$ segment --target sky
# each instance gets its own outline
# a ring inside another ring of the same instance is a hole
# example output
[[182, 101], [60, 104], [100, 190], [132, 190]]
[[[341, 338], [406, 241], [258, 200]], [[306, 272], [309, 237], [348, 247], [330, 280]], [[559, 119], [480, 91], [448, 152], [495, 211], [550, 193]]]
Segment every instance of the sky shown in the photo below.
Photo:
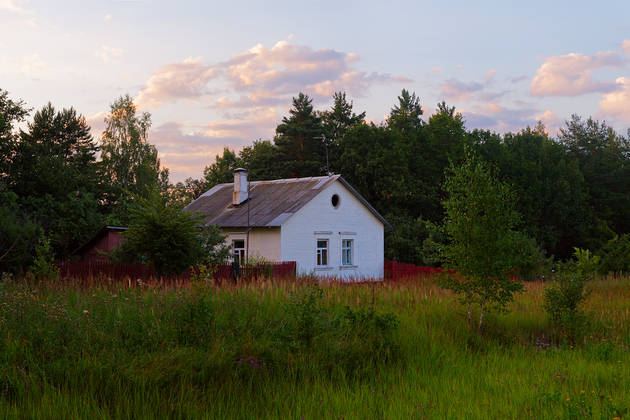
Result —
[[226, 146], [238, 150], [258, 139], [272, 139], [276, 125], [288, 114], [292, 98], [302, 91], [313, 98], [316, 109], [329, 108], [333, 92], [343, 90], [353, 101], [356, 112], [366, 111], [368, 121], [383, 122], [403, 88], [418, 94], [427, 119], [441, 100], [462, 112], [468, 128], [482, 128], [500, 132], [515, 131], [542, 121], [553, 135], [573, 113], [606, 121], [624, 135], [630, 123], [630, 1], [453, 1], [445, 2], [413, 1], [190, 1], [126, 0], [76, 1], [0, 0], [0, 89], [8, 91], [11, 98], [24, 100], [30, 108], [38, 109], [50, 101], [56, 108], [72, 107], [85, 116], [98, 140], [110, 105], [120, 95], [131, 94], [139, 109], [153, 115], [149, 141], [157, 146], [162, 164], [169, 168], [172, 182], [201, 177], [204, 170]]

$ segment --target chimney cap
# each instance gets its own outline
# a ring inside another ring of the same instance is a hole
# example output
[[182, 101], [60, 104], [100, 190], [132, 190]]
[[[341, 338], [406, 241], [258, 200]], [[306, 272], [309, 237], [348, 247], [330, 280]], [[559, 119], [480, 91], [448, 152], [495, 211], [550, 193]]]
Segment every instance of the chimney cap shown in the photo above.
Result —
[[243, 168], [238, 168], [234, 170], [235, 173], [240, 172], [247, 172], [247, 169]]

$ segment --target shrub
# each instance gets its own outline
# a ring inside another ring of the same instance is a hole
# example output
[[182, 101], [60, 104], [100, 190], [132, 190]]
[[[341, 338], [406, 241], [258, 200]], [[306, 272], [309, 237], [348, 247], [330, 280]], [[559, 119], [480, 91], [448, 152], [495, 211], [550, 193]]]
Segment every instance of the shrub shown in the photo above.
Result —
[[36, 255], [32, 265], [29, 268], [30, 273], [38, 280], [52, 280], [57, 278], [59, 274], [59, 269], [54, 262], [54, 254], [51, 248], [50, 242], [50, 238], [46, 237], [42, 237], [38, 245], [35, 250]]
[[323, 309], [322, 304], [324, 294], [317, 282], [313, 282], [302, 292], [292, 294], [289, 301], [288, 310], [295, 322], [295, 328], [293, 336], [294, 342], [299, 345], [309, 346], [313, 339], [317, 334], [321, 328], [321, 321]]
[[618, 273], [630, 273], [630, 234], [626, 234], [621, 236], [616, 236], [605, 244], [602, 248], [601, 253], [601, 263], [600, 268], [602, 272], [607, 273], [611, 272]]
[[552, 325], [557, 331], [561, 335], [567, 338], [572, 342], [576, 342], [579, 338], [587, 320], [585, 315], [581, 308], [581, 304], [586, 300], [587, 296], [584, 290], [585, 282], [584, 277], [578, 273], [560, 275], [556, 283], [546, 289], [544, 293], [544, 308], [550, 318]]
[[600, 268], [600, 257], [591, 253], [589, 250], [582, 249], [575, 247], [574, 250], [574, 256], [576, 260], [575, 265], [575, 272], [585, 280], [591, 279], [599, 272]]

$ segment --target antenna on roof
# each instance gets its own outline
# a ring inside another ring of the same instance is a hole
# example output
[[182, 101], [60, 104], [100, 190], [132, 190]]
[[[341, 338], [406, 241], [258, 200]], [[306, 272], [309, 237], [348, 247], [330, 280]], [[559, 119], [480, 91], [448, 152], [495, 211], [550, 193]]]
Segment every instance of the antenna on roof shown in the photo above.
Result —
[[330, 172], [329, 166], [328, 149], [328, 142], [326, 137], [323, 133], [319, 136], [313, 138], [320, 140], [324, 143], [326, 160], [326, 172], [329, 177], [333, 174]]

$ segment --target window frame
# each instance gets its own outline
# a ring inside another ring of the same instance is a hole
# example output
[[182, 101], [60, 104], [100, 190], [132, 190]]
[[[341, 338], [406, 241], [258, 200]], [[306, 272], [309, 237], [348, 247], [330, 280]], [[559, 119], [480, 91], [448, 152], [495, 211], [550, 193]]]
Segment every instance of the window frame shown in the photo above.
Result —
[[[236, 261], [240, 264], [238, 265], [242, 265], [244, 264], [246, 249], [245, 239], [232, 239], [232, 245], [231, 249], [232, 253], [232, 261]], [[242, 242], [242, 248], [240, 247], [236, 247], [235, 244], [237, 242]]]
[[[355, 258], [354, 246], [354, 242], [355, 242], [353, 238], [342, 238], [341, 243], [341, 267], [347, 267], [354, 266]], [[346, 246], [347, 243], [350, 246]]]
[[[329, 248], [330, 242], [328, 238], [316, 238], [315, 266], [317, 268], [324, 268], [329, 267]], [[320, 242], [325, 242], [325, 247], [320, 247]], [[320, 262], [324, 262], [324, 264], [320, 264]]]

